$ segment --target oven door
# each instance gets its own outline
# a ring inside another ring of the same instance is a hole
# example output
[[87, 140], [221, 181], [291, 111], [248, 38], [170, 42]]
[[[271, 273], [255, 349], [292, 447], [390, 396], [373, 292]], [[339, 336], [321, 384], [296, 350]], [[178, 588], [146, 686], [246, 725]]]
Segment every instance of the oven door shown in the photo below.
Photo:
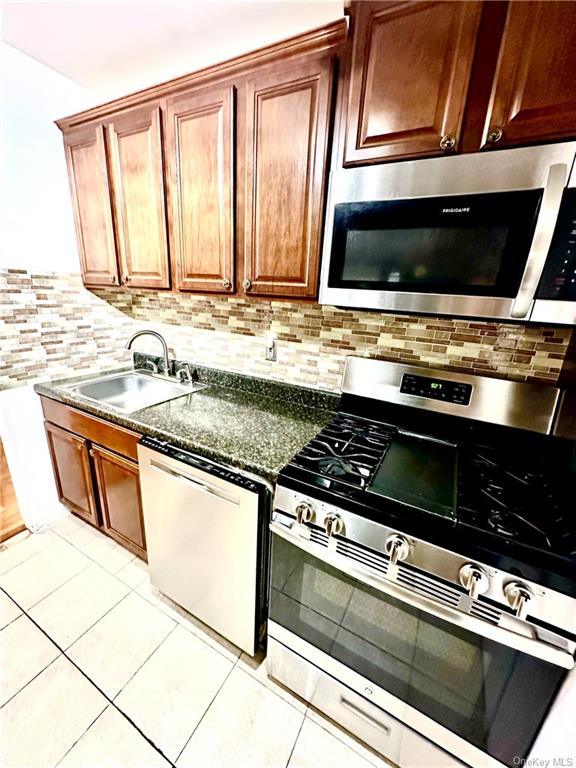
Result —
[[564, 192], [574, 159], [574, 142], [551, 150], [545, 146], [498, 153], [426, 160], [375, 167], [338, 170], [332, 174], [325, 235], [320, 303], [403, 312], [498, 318], [529, 319], [554, 230]]
[[[310, 656], [319, 651], [324, 660], [317, 665], [337, 677], [329, 664], [349, 670], [372, 691], [382, 691], [384, 698], [371, 699], [390, 712], [404, 704], [401, 720], [451, 752], [458, 746], [458, 756], [473, 764], [487, 764], [474, 758], [478, 750], [504, 765], [515, 766], [527, 755], [567, 671], [565, 666], [547, 661], [494, 639], [470, 630], [462, 623], [450, 620], [450, 612], [425, 610], [426, 600], [402, 599], [378, 588], [376, 579], [365, 579], [352, 568], [346, 572], [343, 560], [326, 548], [320, 557], [313, 553], [315, 545], [305, 541], [298, 543], [298, 535], [272, 522], [272, 543], [270, 615], [271, 627], [278, 626], [284, 634], [280, 640], [286, 644], [286, 636], [297, 638], [295, 651], [302, 653], [302, 646], [310, 648]], [[465, 754], [467, 745], [472, 745], [472, 758]]]

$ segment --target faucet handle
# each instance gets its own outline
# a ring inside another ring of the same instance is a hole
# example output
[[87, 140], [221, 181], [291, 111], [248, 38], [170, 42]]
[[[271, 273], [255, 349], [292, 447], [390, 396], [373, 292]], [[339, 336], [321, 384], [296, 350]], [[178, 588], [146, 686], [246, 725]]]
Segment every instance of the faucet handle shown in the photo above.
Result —
[[188, 362], [183, 362], [185, 363], [180, 364], [176, 371], [176, 376], [181, 380], [192, 384], [193, 378], [192, 373]]

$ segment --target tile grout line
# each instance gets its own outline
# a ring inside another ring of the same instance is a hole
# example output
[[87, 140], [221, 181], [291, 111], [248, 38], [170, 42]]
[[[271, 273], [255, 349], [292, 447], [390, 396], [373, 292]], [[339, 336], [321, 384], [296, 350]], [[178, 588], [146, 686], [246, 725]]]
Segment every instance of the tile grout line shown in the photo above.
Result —
[[303, 717], [299, 727], [298, 732], [295, 739], [290, 752], [288, 759], [287, 759], [285, 768], [289, 768], [290, 763], [299, 738], [303, 727], [306, 720], [306, 715], [307, 709]]
[[[61, 655], [79, 671], [86, 680], [97, 689], [100, 694], [107, 700], [108, 704], [113, 706], [140, 734], [173, 768], [176, 768], [175, 763], [170, 760], [162, 751], [114, 702], [88, 675], [84, 670], [82, 670], [74, 660], [68, 656], [67, 652], [61, 648], [35, 620], [0, 586], [0, 590], [10, 597], [22, 612], [44, 635], [59, 650]], [[86, 733], [96, 720], [94, 720], [65, 754], [67, 754], [72, 748]], [[10, 699], [11, 700], [29, 685], [31, 680], [25, 685]], [[159, 645], [161, 645], [168, 636], [175, 628], [174, 626]], [[41, 671], [46, 669], [60, 657], [57, 657]], [[98, 718], [104, 712], [107, 707], [99, 713]], [[56, 765], [61, 762], [65, 755], [63, 755]], [[33, 678], [36, 679], [41, 672]], [[158, 649], [154, 649], [151, 655]]]
[[175, 761], [176, 765], [180, 758], [204, 719], [225, 684], [236, 667], [240, 656], [232, 666], [220, 685], [204, 711], [200, 719], [185, 742], [178, 754]]

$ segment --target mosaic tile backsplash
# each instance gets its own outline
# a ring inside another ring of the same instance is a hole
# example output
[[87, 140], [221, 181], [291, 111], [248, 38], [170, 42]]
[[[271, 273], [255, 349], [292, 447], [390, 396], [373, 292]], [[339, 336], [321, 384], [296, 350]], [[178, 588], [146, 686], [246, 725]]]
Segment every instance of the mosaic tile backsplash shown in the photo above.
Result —
[[[31, 273], [21, 270], [0, 270], [0, 388], [83, 372], [95, 372], [131, 361], [124, 345], [131, 332], [144, 328], [156, 329], [165, 336], [176, 357], [203, 365], [337, 392], [346, 355], [354, 354], [523, 381], [557, 381], [565, 357], [572, 332], [569, 328], [402, 316], [346, 310], [303, 303], [199, 296], [158, 291], [107, 288], [91, 292], [83, 288], [79, 274]], [[265, 361], [265, 334], [271, 331], [279, 341], [277, 362]], [[137, 349], [157, 354], [156, 341], [144, 338], [135, 343]]]

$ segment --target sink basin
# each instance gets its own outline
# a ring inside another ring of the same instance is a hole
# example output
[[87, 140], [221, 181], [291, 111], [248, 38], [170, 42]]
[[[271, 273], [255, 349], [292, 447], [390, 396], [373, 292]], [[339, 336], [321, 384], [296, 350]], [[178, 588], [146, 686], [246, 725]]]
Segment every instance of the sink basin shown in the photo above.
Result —
[[128, 372], [100, 377], [67, 387], [70, 390], [85, 398], [125, 412], [130, 412], [186, 395], [205, 388], [204, 384], [177, 382], [164, 377], [145, 372]]

